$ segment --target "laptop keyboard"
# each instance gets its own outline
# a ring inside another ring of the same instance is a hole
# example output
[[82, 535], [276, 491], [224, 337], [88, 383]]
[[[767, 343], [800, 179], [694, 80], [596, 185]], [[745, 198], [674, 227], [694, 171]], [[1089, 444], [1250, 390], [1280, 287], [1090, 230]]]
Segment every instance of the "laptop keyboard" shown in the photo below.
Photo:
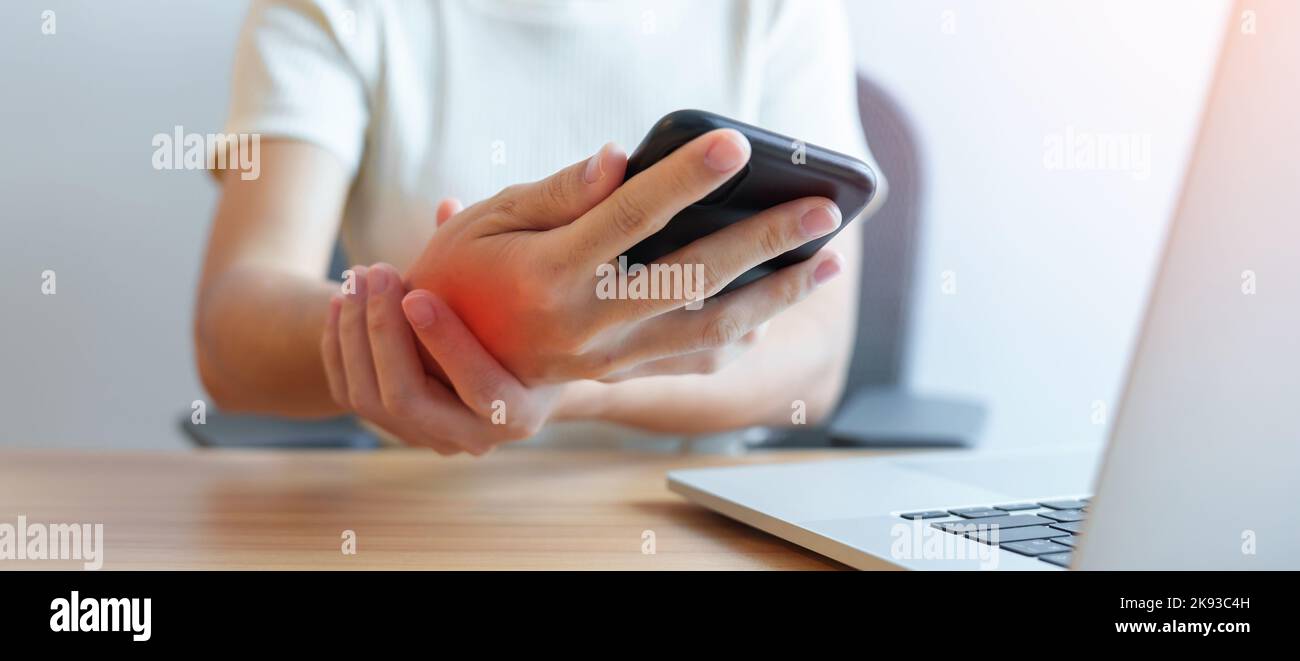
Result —
[[929, 521], [932, 527], [986, 544], [995, 544], [1000, 548], [1058, 566], [1068, 568], [1074, 548], [1087, 516], [1090, 498], [1012, 503], [987, 506], [909, 512], [898, 515], [904, 519]]

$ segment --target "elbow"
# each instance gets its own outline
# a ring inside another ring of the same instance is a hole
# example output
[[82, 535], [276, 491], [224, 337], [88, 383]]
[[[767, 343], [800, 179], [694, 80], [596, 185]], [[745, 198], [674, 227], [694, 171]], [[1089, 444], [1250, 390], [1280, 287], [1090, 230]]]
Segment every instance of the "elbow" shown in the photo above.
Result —
[[238, 402], [234, 401], [231, 390], [220, 376], [211, 357], [196, 342], [195, 355], [196, 371], [201, 384], [206, 392], [208, 403], [214, 407], [226, 411], [237, 412], [240, 408]]
[[811, 426], [822, 426], [829, 423], [836, 404], [839, 400], [830, 401], [826, 399], [815, 404], [810, 403], [808, 410], [807, 424]]
[[216, 316], [205, 301], [207, 297], [200, 292], [192, 323], [193, 349], [196, 373], [207, 395], [208, 403], [216, 408], [233, 412], [240, 410], [241, 405], [235, 396], [235, 391], [224, 377], [220, 368], [221, 359], [213, 321]]
[[843, 379], [831, 387], [821, 388], [817, 394], [806, 402], [806, 425], [819, 426], [829, 423], [840, 401], [843, 391]]
[[195, 339], [195, 365], [199, 380], [207, 396], [207, 402], [211, 407], [229, 413], [261, 413], [255, 402], [250, 400], [221, 367], [222, 362], [210, 345], [205, 347], [202, 340]]
[[834, 361], [811, 374], [806, 386], [802, 389], [805, 396], [792, 401], [790, 408], [790, 419], [783, 422], [788, 426], [819, 426], [829, 423], [838, 407], [846, 387], [848, 369], [847, 359]]
[[832, 378], [826, 378], [826, 372], [820, 372], [812, 376], [803, 388], [788, 392], [779, 407], [775, 407], [774, 415], [758, 420], [751, 420], [746, 423], [777, 427], [792, 427], [819, 426], [828, 423], [837, 409], [844, 391], [846, 376], [843, 370], [827, 370], [836, 372]]
[[226, 408], [229, 403], [227, 390], [219, 376], [214, 349], [203, 326], [203, 315], [201, 307], [195, 314], [193, 333], [193, 350], [194, 364], [197, 375], [210, 403], [217, 407]]
[[825, 388], [822, 393], [822, 398], [819, 404], [818, 416], [819, 424], [828, 424], [839, 408], [846, 393], [848, 379], [851, 349], [839, 362], [828, 371], [832, 376], [825, 381]]

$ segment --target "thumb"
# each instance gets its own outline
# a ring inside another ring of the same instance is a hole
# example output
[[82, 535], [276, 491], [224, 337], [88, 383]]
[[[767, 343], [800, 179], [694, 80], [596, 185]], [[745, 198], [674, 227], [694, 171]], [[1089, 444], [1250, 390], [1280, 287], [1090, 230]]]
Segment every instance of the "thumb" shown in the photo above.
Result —
[[457, 395], [472, 410], [482, 417], [490, 416], [497, 401], [504, 402], [514, 416], [532, 412], [528, 390], [486, 350], [450, 307], [438, 297], [426, 290], [416, 289], [407, 294], [401, 302], [404, 312], [422, 346], [428, 350], [434, 360], [441, 366]]
[[566, 225], [589, 211], [611, 194], [622, 183], [627, 164], [627, 154], [613, 142], [606, 144], [592, 157], [571, 165], [542, 180], [509, 188], [501, 194], [507, 199], [498, 200], [515, 210], [503, 218], [504, 230], [546, 230]]

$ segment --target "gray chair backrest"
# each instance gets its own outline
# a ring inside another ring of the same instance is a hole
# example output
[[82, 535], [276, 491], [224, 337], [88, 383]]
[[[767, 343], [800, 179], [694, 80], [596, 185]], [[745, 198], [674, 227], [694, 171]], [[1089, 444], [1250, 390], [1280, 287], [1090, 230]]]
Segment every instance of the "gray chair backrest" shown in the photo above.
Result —
[[902, 375], [909, 323], [909, 302], [919, 231], [919, 206], [922, 184], [915, 133], [902, 110], [882, 88], [862, 77], [858, 79], [858, 103], [863, 129], [874, 156], [888, 182], [888, 199], [863, 228], [864, 245], [857, 335], [845, 394], [866, 386], [897, 386]]
[[327, 276], [336, 280], [342, 280], [342, 275], [344, 270], [348, 269], [351, 265], [348, 261], [343, 249], [341, 241], [336, 240], [328, 270]]

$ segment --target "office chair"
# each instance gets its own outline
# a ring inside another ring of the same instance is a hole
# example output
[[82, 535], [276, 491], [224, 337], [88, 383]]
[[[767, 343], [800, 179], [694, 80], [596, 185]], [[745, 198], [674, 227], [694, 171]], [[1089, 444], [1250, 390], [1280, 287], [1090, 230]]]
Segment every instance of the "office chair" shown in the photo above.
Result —
[[977, 402], [925, 395], [909, 390], [903, 382], [910, 329], [910, 305], [921, 221], [920, 204], [925, 184], [914, 130], [902, 109], [885, 90], [861, 75], [858, 79], [858, 105], [864, 133], [888, 184], [887, 200], [863, 226], [863, 246], [857, 333], [844, 396], [827, 426], [804, 429], [774, 430], [767, 434], [751, 434], [751, 445], [770, 447], [815, 447], [828, 445], [909, 446], [965, 446], [976, 442], [986, 416], [984, 407]]

